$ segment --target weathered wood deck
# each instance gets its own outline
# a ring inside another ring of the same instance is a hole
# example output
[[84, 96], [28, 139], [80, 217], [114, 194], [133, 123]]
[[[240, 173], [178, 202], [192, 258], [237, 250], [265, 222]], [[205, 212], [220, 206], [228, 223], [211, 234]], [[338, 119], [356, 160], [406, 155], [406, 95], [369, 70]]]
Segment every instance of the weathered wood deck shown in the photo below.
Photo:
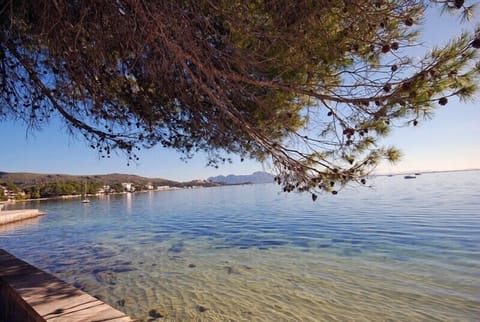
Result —
[[54, 322], [101, 321], [123, 322], [132, 321], [130, 317], [99, 300], [47, 273], [17, 258], [4, 250], [0, 249], [0, 321], [50, 321]]
[[0, 225], [7, 224], [27, 219], [29, 219], [45, 215], [45, 213], [40, 211], [37, 209], [23, 209], [21, 210], [4, 210], [0, 211]]

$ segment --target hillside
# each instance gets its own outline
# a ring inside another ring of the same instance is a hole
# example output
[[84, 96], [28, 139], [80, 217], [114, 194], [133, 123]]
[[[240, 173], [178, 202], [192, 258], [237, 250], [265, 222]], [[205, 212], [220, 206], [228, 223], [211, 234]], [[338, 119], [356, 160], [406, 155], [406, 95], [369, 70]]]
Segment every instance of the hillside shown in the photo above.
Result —
[[20, 172], [16, 173], [0, 172], [0, 183], [9, 182], [14, 184], [19, 187], [26, 187], [37, 184], [41, 184], [53, 182], [87, 181], [91, 183], [97, 183], [110, 185], [117, 183], [127, 182], [139, 185], [143, 185], [149, 183], [156, 185], [183, 186], [182, 183], [176, 181], [160, 178], [148, 178], [135, 175], [125, 174], [88, 175], [49, 174], [27, 173]]

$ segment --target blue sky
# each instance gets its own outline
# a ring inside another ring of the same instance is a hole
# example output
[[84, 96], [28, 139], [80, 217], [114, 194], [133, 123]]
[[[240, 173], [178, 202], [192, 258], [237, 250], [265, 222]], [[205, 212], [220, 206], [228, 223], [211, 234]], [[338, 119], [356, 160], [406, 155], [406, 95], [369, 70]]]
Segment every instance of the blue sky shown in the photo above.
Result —
[[[194, 179], [204, 179], [210, 176], [225, 174], [247, 174], [261, 170], [269, 171], [268, 167], [253, 161], [240, 162], [240, 157], [233, 157], [234, 163], [225, 165], [217, 169], [206, 167], [206, 155], [199, 154], [187, 163], [180, 160], [180, 155], [174, 151], [158, 148], [141, 151], [139, 163], [128, 166], [126, 158], [121, 154], [108, 159], [102, 159], [83, 141], [67, 135], [65, 130], [58, 121], [38, 132], [27, 132], [22, 123], [4, 122], [0, 124], [0, 171], [82, 174], [129, 173], [150, 177], [165, 178], [182, 181]], [[385, 145], [394, 145], [403, 151], [403, 160], [395, 165], [383, 164], [378, 168], [378, 172], [385, 173], [434, 170], [451, 170], [471, 168], [480, 168], [480, 98], [473, 103], [463, 104], [452, 102], [438, 109], [433, 119], [429, 121], [421, 122], [418, 127], [396, 128], [388, 139], [384, 140]], [[444, 44], [458, 30], [471, 28], [480, 22], [478, 17], [470, 23], [461, 25], [458, 19], [433, 14], [426, 20], [424, 40], [428, 46]]]

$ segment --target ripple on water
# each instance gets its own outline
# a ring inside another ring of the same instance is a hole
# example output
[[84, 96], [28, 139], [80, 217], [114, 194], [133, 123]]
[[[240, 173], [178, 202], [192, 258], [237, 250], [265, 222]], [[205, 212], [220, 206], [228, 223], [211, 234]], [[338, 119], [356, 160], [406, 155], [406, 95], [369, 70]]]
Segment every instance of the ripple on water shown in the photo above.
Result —
[[296, 195], [279, 196], [273, 186], [244, 186], [191, 190], [135, 195], [130, 201], [130, 208], [126, 209], [126, 196], [112, 196], [108, 199], [93, 200], [87, 211], [75, 203], [48, 202], [40, 205], [50, 214], [28, 225], [10, 227], [0, 232], [0, 245], [20, 257], [54, 274], [140, 320], [158, 319], [168, 321], [331, 321], [339, 320], [372, 321], [403, 320], [476, 321], [480, 315], [480, 218], [478, 198], [480, 194], [480, 174], [466, 174], [424, 175], [411, 186], [401, 178], [377, 178], [378, 190], [347, 190], [336, 197], [325, 196], [321, 204], [310, 202], [308, 197]]

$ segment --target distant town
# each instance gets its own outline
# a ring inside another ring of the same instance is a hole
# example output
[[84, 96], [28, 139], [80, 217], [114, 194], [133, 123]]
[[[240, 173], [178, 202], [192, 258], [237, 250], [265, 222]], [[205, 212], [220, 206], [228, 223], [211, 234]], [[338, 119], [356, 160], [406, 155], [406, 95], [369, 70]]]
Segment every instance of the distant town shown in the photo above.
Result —
[[171, 180], [158, 178], [148, 178], [134, 175], [122, 174], [92, 175], [78, 176], [58, 174], [16, 173], [0, 172], [0, 202], [53, 198], [73, 198], [81, 196], [89, 196], [109, 194], [128, 193], [147, 191], [156, 191], [191, 188], [210, 187], [228, 185], [247, 184], [273, 182], [273, 175], [263, 172], [256, 172], [251, 175], [235, 176], [235, 175], [212, 177], [205, 180], [194, 180], [186, 182], [179, 182]]

